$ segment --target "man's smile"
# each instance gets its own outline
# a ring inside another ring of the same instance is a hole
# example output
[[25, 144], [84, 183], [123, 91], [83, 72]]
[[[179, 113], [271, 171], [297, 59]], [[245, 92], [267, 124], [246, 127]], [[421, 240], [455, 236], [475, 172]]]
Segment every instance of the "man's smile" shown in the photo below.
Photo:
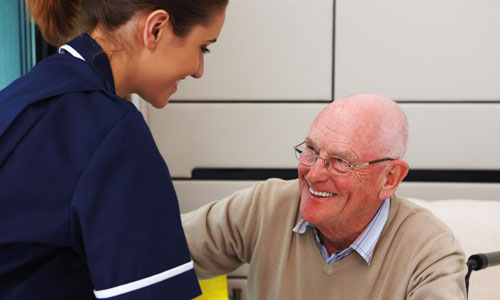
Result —
[[330, 197], [335, 196], [338, 194], [327, 192], [321, 192], [313, 190], [312, 187], [309, 187], [309, 191], [312, 195], [320, 197]]

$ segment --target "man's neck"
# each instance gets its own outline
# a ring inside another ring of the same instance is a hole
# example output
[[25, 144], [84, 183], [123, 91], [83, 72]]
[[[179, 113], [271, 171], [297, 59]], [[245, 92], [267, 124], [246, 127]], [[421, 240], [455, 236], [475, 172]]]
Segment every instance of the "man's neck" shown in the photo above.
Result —
[[332, 235], [326, 236], [318, 227], [318, 233], [327, 251], [330, 256], [334, 253], [345, 249], [349, 247], [356, 239], [361, 233], [363, 229], [358, 232], [352, 233], [348, 235]]

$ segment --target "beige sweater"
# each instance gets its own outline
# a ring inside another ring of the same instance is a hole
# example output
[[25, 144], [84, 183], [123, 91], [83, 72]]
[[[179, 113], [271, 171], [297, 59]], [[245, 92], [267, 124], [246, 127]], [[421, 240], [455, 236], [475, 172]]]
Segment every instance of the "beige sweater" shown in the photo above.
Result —
[[183, 224], [197, 273], [203, 278], [228, 273], [244, 263], [249, 263], [248, 286], [248, 299], [254, 300], [279, 299], [293, 300], [356, 299], [448, 299], [466, 299], [464, 279], [466, 270], [464, 253], [450, 230], [427, 210], [419, 207], [406, 200], [392, 196], [388, 220], [377, 244], [370, 267], [356, 252], [336, 263], [327, 264], [320, 252], [311, 229], [303, 235], [292, 232], [293, 228], [300, 218], [299, 207], [300, 197], [298, 180], [286, 181], [272, 179], [236, 193], [220, 201], [213, 202], [193, 212], [183, 215]]

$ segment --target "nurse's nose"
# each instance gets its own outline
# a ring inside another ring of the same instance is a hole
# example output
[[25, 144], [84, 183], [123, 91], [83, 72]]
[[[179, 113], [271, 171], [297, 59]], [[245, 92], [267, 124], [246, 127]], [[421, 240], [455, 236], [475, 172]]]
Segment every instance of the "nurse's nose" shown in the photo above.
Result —
[[204, 70], [204, 57], [203, 53], [200, 53], [200, 55], [198, 67], [196, 71], [191, 75], [194, 78], [201, 78], [203, 76]]

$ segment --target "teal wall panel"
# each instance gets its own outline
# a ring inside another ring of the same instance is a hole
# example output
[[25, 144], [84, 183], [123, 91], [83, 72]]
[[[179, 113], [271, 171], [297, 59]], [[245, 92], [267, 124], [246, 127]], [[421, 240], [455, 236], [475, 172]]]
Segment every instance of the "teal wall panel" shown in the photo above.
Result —
[[20, 13], [19, 0], [2, 0], [0, 7], [0, 35], [1, 39], [0, 46], [0, 88], [4, 87], [9, 83], [21, 75], [21, 49], [20, 36], [21, 36], [19, 19]]
[[34, 26], [26, 16], [24, 2], [23, 0], [0, 0], [0, 90], [11, 82], [31, 69], [35, 60], [34, 55]]

